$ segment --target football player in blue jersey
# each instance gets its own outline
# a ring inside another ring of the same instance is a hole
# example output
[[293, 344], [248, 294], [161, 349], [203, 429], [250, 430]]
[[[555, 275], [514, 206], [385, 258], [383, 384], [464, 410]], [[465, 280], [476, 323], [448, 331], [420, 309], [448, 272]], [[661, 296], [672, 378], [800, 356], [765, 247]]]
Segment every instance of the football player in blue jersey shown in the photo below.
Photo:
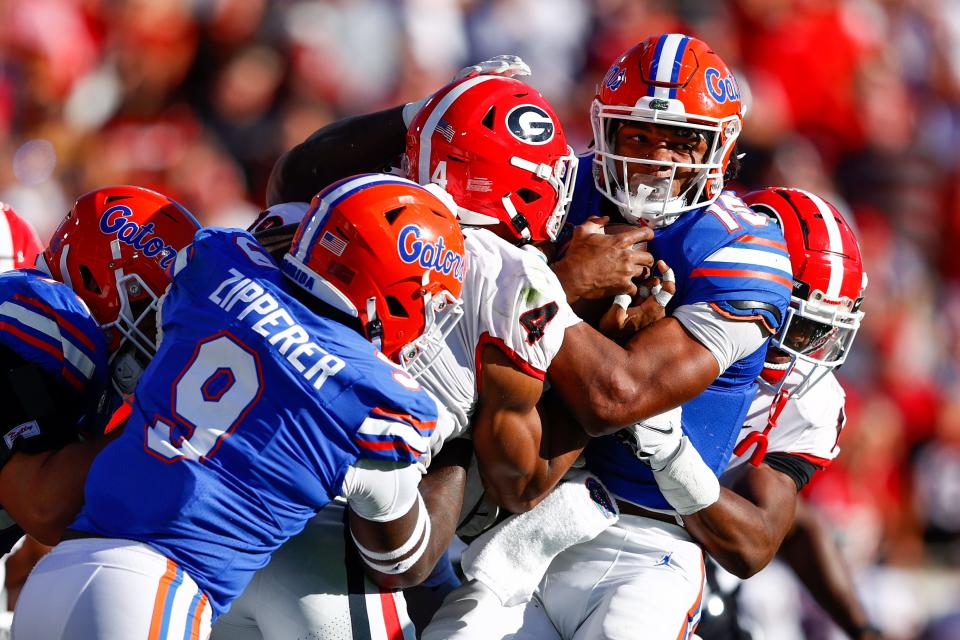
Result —
[[[678, 292], [666, 307], [669, 315], [637, 333], [629, 347], [644, 346], [633, 358], [651, 368], [656, 379], [648, 392], [678, 409], [640, 422], [622, 432], [594, 439], [586, 449], [587, 465], [618, 498], [621, 520], [587, 543], [577, 545], [555, 557], [529, 604], [505, 607], [480, 585], [467, 585], [448, 599], [424, 637], [472, 637], [471, 622], [494, 617], [503, 621], [496, 634], [517, 633], [516, 637], [631, 637], [641, 628], [646, 638], [689, 638], [699, 619], [703, 578], [703, 553], [684, 528], [705, 527], [710, 514], [721, 508], [718, 476], [724, 469], [754, 394], [768, 340], [782, 323], [790, 293], [791, 266], [780, 230], [721, 189], [742, 124], [742, 108], [735, 80], [721, 59], [702, 41], [677, 33], [647, 38], [616, 61], [603, 81], [591, 111], [596, 151], [581, 159], [570, 217], [575, 224], [597, 215], [655, 228], [648, 250], [673, 268]], [[579, 392], [565, 374], [550, 378], [563, 396]], [[577, 267], [560, 259], [557, 270]]]
[[169, 282], [169, 270], [178, 251], [191, 242], [200, 225], [191, 213], [172, 198], [151, 190], [134, 186], [110, 186], [94, 190], [80, 197], [55, 232], [37, 263], [37, 267], [72, 288], [87, 305], [107, 336], [112, 382], [118, 394], [132, 394], [140, 374], [156, 351], [159, 339], [156, 317], [159, 301]]
[[[148, 285], [162, 292], [168, 278], [161, 264], [152, 258], [164, 252], [172, 258], [176, 250], [192, 237], [199, 224], [187, 212], [166, 197], [144, 189], [121, 187], [98, 190], [80, 198], [54, 235], [51, 244], [36, 262], [43, 273], [32, 271], [4, 275], [2, 313], [4, 378], [0, 386], [9, 410], [4, 462], [0, 475], [0, 503], [4, 508], [4, 552], [20, 536], [21, 528], [41, 542], [54, 545], [82, 507], [84, 478], [91, 461], [110, 438], [101, 438], [106, 420], [121, 401], [108, 385], [108, 357], [130, 386], [134, 383], [124, 357], [131, 328], [152, 322], [152, 304], [140, 304], [141, 318], [124, 324], [132, 309], [147, 296]], [[13, 264], [22, 264], [36, 234], [25, 232], [22, 220], [16, 233], [8, 234], [14, 242], [11, 252]], [[96, 197], [113, 202], [117, 222], [103, 224], [108, 215], [87, 209]], [[121, 241], [131, 238], [142, 246], [125, 251], [120, 248]], [[78, 290], [50, 281], [51, 272]], [[152, 342], [155, 338], [142, 336], [140, 343]], [[87, 439], [75, 443], [78, 433]], [[16, 214], [4, 207], [7, 217]]]
[[72, 535], [39, 563], [21, 594], [13, 630], [17, 638], [207, 637], [210, 620], [224, 611], [275, 549], [339, 494], [347, 500], [349, 529], [364, 568], [381, 584], [400, 587], [423, 579], [449, 541], [457, 514], [439, 513], [432, 507], [458, 499], [464, 473], [460, 465], [429, 490], [419, 491], [421, 472], [453, 427], [448, 413], [395, 361], [426, 368], [461, 315], [459, 295], [466, 269], [463, 239], [452, 213], [430, 192], [404, 179], [361, 175], [318, 193], [280, 270], [249, 233], [204, 229], [176, 259], [173, 282], [163, 302], [163, 341], [138, 386], [132, 414], [123, 435], [99, 454], [87, 479], [85, 508], [71, 527]]
[[0, 552], [6, 553], [25, 532], [47, 544], [55, 544], [82, 504], [82, 485], [88, 466], [105, 441], [93, 438], [102, 429], [108, 400], [106, 349], [102, 334], [86, 307], [69, 288], [33, 270], [18, 270], [0, 274], [0, 404], [2, 411], [0, 450]]

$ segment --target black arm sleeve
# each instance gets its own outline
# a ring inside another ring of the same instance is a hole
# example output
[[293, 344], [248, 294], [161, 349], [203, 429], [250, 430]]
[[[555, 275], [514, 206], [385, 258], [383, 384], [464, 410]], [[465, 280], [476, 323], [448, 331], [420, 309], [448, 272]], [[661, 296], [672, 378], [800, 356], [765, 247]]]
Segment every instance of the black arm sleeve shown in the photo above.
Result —
[[798, 492], [808, 483], [816, 471], [822, 468], [801, 457], [787, 453], [782, 453], [778, 452], [769, 454], [764, 457], [763, 462], [772, 468], [787, 475], [795, 482]]
[[406, 128], [403, 122], [402, 105], [384, 111], [347, 118], [333, 123], [314, 132], [307, 140], [284, 153], [274, 166], [267, 188], [267, 206], [283, 202], [309, 202], [315, 194], [328, 185], [340, 179], [359, 173], [380, 171], [391, 164], [395, 158], [404, 152]]

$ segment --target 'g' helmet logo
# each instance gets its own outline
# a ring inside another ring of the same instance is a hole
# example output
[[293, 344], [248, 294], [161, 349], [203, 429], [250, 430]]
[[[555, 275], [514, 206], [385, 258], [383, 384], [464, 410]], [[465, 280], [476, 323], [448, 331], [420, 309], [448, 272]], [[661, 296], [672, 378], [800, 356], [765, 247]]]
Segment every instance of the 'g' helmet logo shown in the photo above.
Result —
[[513, 136], [525, 143], [533, 145], [544, 145], [554, 138], [555, 125], [549, 114], [539, 107], [529, 104], [525, 104], [516, 107], [509, 112], [506, 119], [508, 129]]

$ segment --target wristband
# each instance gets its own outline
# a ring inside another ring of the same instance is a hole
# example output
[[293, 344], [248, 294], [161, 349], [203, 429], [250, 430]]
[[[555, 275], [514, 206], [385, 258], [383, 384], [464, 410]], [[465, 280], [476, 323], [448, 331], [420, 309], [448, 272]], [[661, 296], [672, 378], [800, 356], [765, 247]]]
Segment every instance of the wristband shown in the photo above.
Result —
[[719, 499], [720, 487], [718, 478], [704, 462], [699, 453], [686, 436], [681, 439], [680, 445], [662, 468], [653, 470], [654, 478], [664, 497], [680, 515], [690, 515], [711, 505]]

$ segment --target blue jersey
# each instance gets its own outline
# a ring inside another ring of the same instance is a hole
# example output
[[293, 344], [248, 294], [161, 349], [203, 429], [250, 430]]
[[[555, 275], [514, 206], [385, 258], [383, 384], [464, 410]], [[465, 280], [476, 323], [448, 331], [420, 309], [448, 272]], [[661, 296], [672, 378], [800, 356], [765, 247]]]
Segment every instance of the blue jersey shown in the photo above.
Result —
[[15, 270], [0, 274], [0, 343], [15, 352], [25, 360], [38, 365], [55, 380], [91, 401], [98, 402], [107, 387], [107, 359], [104, 335], [82, 300], [66, 285], [50, 279], [46, 274], [32, 270]]
[[[706, 303], [725, 318], [760, 323], [771, 335], [780, 326], [789, 304], [792, 282], [788, 255], [781, 231], [770, 219], [751, 210], [732, 193], [723, 193], [713, 204], [682, 214], [670, 225], [657, 229], [648, 249], [656, 258], [664, 260], [675, 272], [677, 291], [667, 308], [668, 314], [681, 306]], [[726, 467], [747, 411], [757, 390], [756, 379], [761, 372], [766, 351], [766, 342], [751, 354], [733, 363], [699, 395], [682, 406], [682, 427], [710, 468], [719, 476]], [[588, 468], [599, 476], [612, 492], [636, 504], [659, 509], [671, 509], [655, 484], [651, 471], [615, 435], [593, 440], [586, 450]], [[590, 157], [583, 157], [580, 165], [570, 221], [576, 225], [591, 215], [609, 215], [610, 202], [593, 186]]]
[[[108, 394], [106, 348], [104, 335], [85, 305], [69, 287], [33, 270], [16, 270], [0, 274], [0, 344], [24, 361], [39, 366], [58, 387], [56, 420], [68, 420], [70, 424], [56, 425], [68, 429], [76, 428], [81, 434], [94, 435], [102, 425], [102, 418]], [[0, 509], [0, 553], [5, 553], [22, 534], [5, 512]], [[7, 446], [11, 449], [16, 438], [26, 439], [41, 436], [40, 427], [27, 421], [14, 430], [6, 432]], [[5, 375], [0, 384], [12, 384]], [[18, 416], [17, 421], [37, 416]]]
[[352, 329], [310, 312], [286, 291], [287, 283], [276, 265], [248, 233], [209, 228], [198, 232], [192, 245], [178, 255], [174, 280], [161, 308], [164, 340], [138, 385], [132, 414], [123, 435], [97, 456], [86, 483], [86, 505], [71, 529], [146, 542], [180, 565], [208, 595], [215, 615], [221, 614], [278, 546], [301, 530], [314, 513], [340, 493], [347, 469], [361, 458], [414, 464], [426, 450], [439, 413], [435, 400]]

